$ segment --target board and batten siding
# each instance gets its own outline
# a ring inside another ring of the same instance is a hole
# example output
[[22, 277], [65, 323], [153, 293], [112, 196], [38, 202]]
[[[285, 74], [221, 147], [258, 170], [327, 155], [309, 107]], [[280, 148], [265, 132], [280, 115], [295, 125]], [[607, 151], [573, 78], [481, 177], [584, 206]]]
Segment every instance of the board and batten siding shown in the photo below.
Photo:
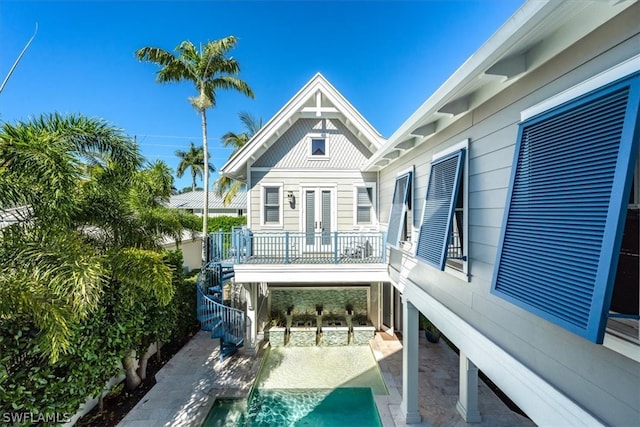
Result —
[[[396, 174], [415, 166], [413, 199], [415, 226], [419, 228], [432, 155], [465, 139], [469, 139], [469, 183], [468, 188], [469, 218], [469, 282], [462, 280], [447, 272], [442, 272], [411, 259], [407, 264], [411, 270], [402, 272], [410, 279], [403, 284], [428, 293], [527, 367], [607, 425], [636, 425], [640, 419], [640, 371], [638, 363], [602, 345], [596, 345], [491, 294], [490, 289], [502, 223], [521, 112], [623, 61], [640, 53], [640, 38], [637, 18], [640, 14], [640, 3], [635, 5], [587, 36], [543, 66], [526, 75], [500, 94], [472, 111], [443, 132], [436, 135], [381, 171], [379, 175], [379, 202], [380, 222], [387, 224]], [[464, 350], [465, 343], [454, 343]], [[391, 271], [392, 278], [401, 275]], [[408, 252], [401, 255], [411, 258]], [[391, 258], [398, 258], [397, 252]]]

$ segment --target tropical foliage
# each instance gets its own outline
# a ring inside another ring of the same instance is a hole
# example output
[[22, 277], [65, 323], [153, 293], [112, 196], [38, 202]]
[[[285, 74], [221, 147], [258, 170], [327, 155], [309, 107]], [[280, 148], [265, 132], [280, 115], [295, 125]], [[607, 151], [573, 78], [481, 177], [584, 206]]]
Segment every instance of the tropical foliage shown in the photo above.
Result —
[[[209, 164], [206, 110], [216, 106], [216, 91], [221, 89], [226, 90], [234, 90], [253, 98], [253, 92], [247, 83], [237, 77], [240, 72], [239, 62], [234, 58], [227, 55], [237, 45], [236, 37], [230, 36], [217, 40], [208, 42], [198, 49], [189, 41], [183, 41], [175, 50], [177, 55], [157, 47], [144, 47], [135, 52], [136, 57], [141, 61], [151, 62], [161, 67], [156, 76], [156, 82], [161, 83], [166, 83], [186, 81], [193, 83], [198, 95], [188, 98], [192, 106], [201, 114], [202, 136], [204, 159], [203, 164]], [[204, 188], [204, 201], [205, 211], [208, 211], [209, 179], [208, 168], [204, 168], [203, 174]], [[203, 221], [203, 235], [208, 230], [206, 214]], [[205, 254], [203, 246], [202, 256], [204, 261]]]
[[[150, 342], [170, 338], [173, 313], [169, 303], [177, 292], [176, 271], [181, 272], [181, 263], [161, 253], [159, 243], [161, 236], [180, 236], [184, 227], [196, 225], [195, 218], [164, 207], [173, 186], [171, 171], [163, 161], [145, 165], [132, 139], [105, 121], [77, 115], [65, 116], [53, 114], [14, 124], [4, 123], [0, 128], [0, 251], [0, 398], [3, 411], [57, 411], [61, 413], [77, 409], [77, 403], [102, 390], [107, 379], [117, 372], [118, 361], [130, 367], [133, 353], [144, 354]], [[127, 370], [127, 383], [131, 388], [140, 383], [142, 371]]]
[[[246, 112], [240, 112], [239, 117], [245, 128], [245, 132], [240, 133], [228, 132], [222, 136], [222, 144], [226, 147], [233, 147], [230, 157], [234, 155], [259, 131], [262, 126], [262, 119], [257, 119]], [[224, 205], [228, 205], [239, 191], [244, 187], [241, 182], [226, 176], [222, 176], [214, 183], [214, 190], [217, 195], [223, 198]]]
[[222, 216], [210, 217], [208, 223], [208, 232], [211, 233], [219, 231], [228, 232], [232, 231], [233, 227], [245, 226], [247, 222], [247, 216], [228, 216], [224, 215]]
[[[192, 180], [192, 184], [191, 191], [195, 191], [196, 189], [197, 178], [201, 179], [203, 178], [204, 164], [204, 151], [202, 146], [198, 147], [191, 143], [188, 151], [178, 150], [174, 153], [180, 160], [177, 167], [176, 174], [178, 178], [182, 177], [186, 171], [190, 169]], [[209, 172], [215, 171], [214, 165], [209, 164]]]

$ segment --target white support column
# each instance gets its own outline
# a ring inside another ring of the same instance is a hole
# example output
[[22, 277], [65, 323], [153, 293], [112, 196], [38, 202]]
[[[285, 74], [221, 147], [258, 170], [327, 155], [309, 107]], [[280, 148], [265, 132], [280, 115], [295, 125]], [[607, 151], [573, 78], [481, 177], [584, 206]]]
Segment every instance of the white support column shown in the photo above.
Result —
[[246, 320], [247, 322], [246, 329], [247, 329], [245, 346], [247, 354], [255, 354], [257, 338], [257, 326], [256, 322], [257, 318], [258, 290], [258, 283], [245, 283], [243, 285], [245, 289], [247, 301], [247, 308], [246, 312], [247, 316]]
[[414, 424], [421, 422], [421, 417], [418, 406], [419, 394], [419, 344], [418, 321], [418, 311], [414, 305], [403, 296], [403, 364], [402, 393], [401, 412], [405, 418], [405, 424]]
[[478, 369], [466, 356], [461, 350], [459, 356], [459, 399], [456, 406], [458, 411], [466, 423], [480, 423], [482, 420], [478, 407]]

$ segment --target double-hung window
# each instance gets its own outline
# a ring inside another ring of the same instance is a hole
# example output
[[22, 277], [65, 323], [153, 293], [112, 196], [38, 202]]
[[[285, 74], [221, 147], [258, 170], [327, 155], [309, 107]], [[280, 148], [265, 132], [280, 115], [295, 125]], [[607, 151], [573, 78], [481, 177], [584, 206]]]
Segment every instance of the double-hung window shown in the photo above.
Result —
[[464, 244], [464, 192], [461, 191], [467, 142], [465, 141], [447, 152], [435, 157], [432, 162], [423, 210], [422, 222], [419, 233], [416, 254], [418, 259], [440, 270], [444, 270], [447, 264], [456, 269], [463, 270], [466, 259]]
[[389, 218], [387, 234], [387, 245], [398, 249], [401, 241], [407, 240], [410, 234], [409, 227], [407, 223], [408, 212], [411, 208], [411, 198], [413, 175], [413, 169], [402, 173], [397, 176], [395, 183], [391, 209]]
[[282, 202], [282, 185], [274, 184], [266, 184], [261, 187], [261, 198], [262, 202], [261, 217], [261, 224], [264, 226], [275, 226], [279, 227], [282, 226], [283, 215]]
[[375, 186], [372, 184], [366, 184], [362, 186], [356, 186], [354, 190], [355, 191], [354, 198], [355, 202], [354, 207], [355, 211], [354, 213], [355, 225], [359, 226], [364, 225], [373, 225], [376, 223], [375, 212]]
[[602, 343], [609, 313], [631, 190], [638, 147], [638, 118], [640, 99], [640, 74], [636, 67], [630, 74], [620, 77], [617, 69], [611, 71], [617, 78], [585, 93], [577, 92], [574, 98], [527, 118], [520, 124], [515, 154], [491, 289], [492, 293], [593, 342]]

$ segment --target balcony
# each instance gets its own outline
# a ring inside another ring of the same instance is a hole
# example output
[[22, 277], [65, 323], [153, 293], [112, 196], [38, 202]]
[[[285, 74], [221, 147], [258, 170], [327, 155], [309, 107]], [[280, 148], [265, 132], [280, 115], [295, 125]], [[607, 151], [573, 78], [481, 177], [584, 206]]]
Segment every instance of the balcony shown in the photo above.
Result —
[[380, 232], [275, 232], [254, 232], [245, 228], [237, 228], [230, 232], [217, 232], [209, 235], [207, 244], [208, 260], [227, 262], [235, 264], [382, 264], [386, 262], [386, 254], [384, 240], [384, 233]]

